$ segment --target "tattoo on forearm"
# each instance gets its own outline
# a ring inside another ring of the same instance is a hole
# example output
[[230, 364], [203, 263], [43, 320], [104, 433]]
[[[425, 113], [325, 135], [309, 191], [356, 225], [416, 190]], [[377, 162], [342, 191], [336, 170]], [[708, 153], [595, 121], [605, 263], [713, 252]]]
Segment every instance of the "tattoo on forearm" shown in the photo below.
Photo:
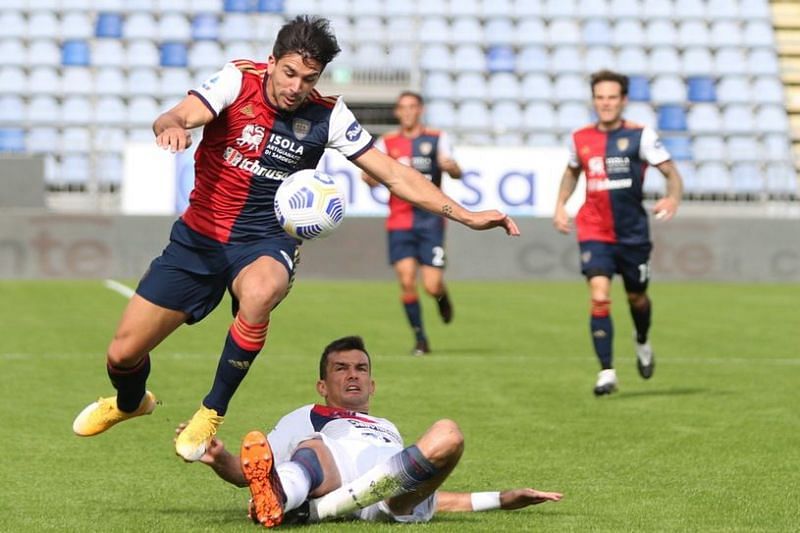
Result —
[[442, 212], [443, 216], [447, 217], [451, 217], [453, 213], [453, 209], [451, 205], [447, 204], [445, 204], [442, 208]]

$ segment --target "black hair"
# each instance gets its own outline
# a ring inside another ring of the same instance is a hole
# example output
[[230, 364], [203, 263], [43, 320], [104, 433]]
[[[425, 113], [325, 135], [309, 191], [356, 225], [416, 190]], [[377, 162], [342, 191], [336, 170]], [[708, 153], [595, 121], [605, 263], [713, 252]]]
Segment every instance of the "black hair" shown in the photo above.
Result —
[[397, 100], [398, 102], [402, 98], [407, 96], [412, 97], [417, 99], [419, 105], [424, 106], [424, 99], [421, 94], [414, 91], [408, 90], [404, 90], [398, 95]]
[[592, 93], [594, 96], [594, 88], [596, 84], [605, 81], [610, 81], [618, 83], [621, 88], [621, 93], [623, 97], [628, 95], [629, 78], [625, 75], [610, 70], [604, 69], [591, 74], [590, 83], [592, 89]]
[[277, 60], [290, 53], [299, 53], [304, 60], [311, 59], [318, 61], [324, 67], [334, 59], [341, 49], [327, 19], [315, 16], [299, 15], [282, 26], [277, 35], [273, 48], [272, 56]]
[[319, 379], [325, 379], [327, 374], [327, 363], [328, 355], [332, 353], [353, 350], [363, 351], [366, 355], [371, 367], [371, 359], [365, 347], [363, 339], [359, 336], [347, 336], [333, 341], [325, 347], [321, 356], [319, 364]]

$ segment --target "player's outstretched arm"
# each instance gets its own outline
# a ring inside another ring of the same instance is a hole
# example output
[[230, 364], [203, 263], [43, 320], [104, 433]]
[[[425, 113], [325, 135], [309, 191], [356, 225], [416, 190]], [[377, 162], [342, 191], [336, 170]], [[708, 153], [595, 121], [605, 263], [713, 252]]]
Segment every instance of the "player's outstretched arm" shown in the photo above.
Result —
[[[239, 457], [228, 452], [223, 442], [215, 437], [213, 437], [206, 450], [205, 454], [200, 458], [200, 462], [207, 465], [212, 468], [219, 477], [227, 482], [240, 487], [245, 487], [249, 485], [242, 472], [241, 465]], [[179, 425], [175, 431], [177, 437], [185, 428], [187, 424], [184, 422]]]
[[554, 213], [553, 224], [556, 229], [563, 233], [569, 233], [573, 227], [566, 209], [566, 203], [575, 190], [581, 170], [567, 165], [560, 184], [559, 191]]
[[444, 193], [413, 168], [403, 165], [372, 147], [353, 161], [363, 171], [387, 187], [395, 195], [423, 209], [461, 223], [473, 229], [481, 230], [502, 227], [508, 235], [519, 236], [519, 229], [512, 219], [500, 211], [492, 210], [473, 212], [466, 209]]
[[190, 94], [175, 106], [158, 117], [153, 124], [153, 130], [156, 137], [156, 142], [158, 146], [173, 153], [183, 151], [191, 145], [191, 136], [189, 130], [205, 125], [215, 118], [213, 113], [197, 96]]
[[656, 166], [667, 180], [666, 187], [666, 196], [657, 201], [653, 207], [653, 211], [658, 219], [667, 221], [672, 218], [676, 213], [683, 194], [683, 182], [681, 177], [677, 168], [671, 160], [668, 160]]
[[495, 509], [508, 510], [514, 510], [550, 501], [556, 502], [562, 500], [562, 493], [538, 491], [532, 488], [520, 488], [498, 492], [470, 493], [460, 493], [441, 491], [437, 492], [437, 503], [436, 512], [475, 512]]

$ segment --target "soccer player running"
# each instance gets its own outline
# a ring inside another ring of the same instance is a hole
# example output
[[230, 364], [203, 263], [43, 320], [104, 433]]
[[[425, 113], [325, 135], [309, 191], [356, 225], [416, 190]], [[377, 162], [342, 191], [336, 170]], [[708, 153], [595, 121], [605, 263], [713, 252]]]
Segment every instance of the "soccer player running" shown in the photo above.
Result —
[[[389, 200], [390, 213], [387, 219], [389, 261], [394, 267], [401, 289], [401, 298], [407, 318], [415, 336], [414, 355], [422, 355], [431, 351], [424, 329], [417, 288], [417, 274], [419, 269], [425, 291], [436, 300], [440, 316], [445, 324], [450, 323], [453, 317], [453, 310], [444, 281], [444, 270], [446, 262], [444, 243], [445, 221], [440, 215], [420, 209], [393, 193]], [[445, 132], [429, 128], [422, 124], [421, 119], [424, 109], [423, 97], [415, 92], [405, 91], [398, 96], [393, 113], [400, 124], [399, 130], [385, 134], [376, 141], [375, 147], [400, 162], [414, 168], [425, 176], [437, 187], [441, 187], [442, 173], [446, 173], [455, 179], [460, 179], [462, 171], [453, 157], [449, 139]], [[365, 172], [362, 176], [366, 183], [373, 187], [381, 183]]]
[[[305, 405], [282, 417], [271, 432], [252, 431], [245, 436], [239, 456], [231, 454], [215, 437], [200, 461], [208, 465], [224, 480], [238, 486], [249, 486], [251, 492], [250, 517], [267, 527], [304, 520], [315, 522], [329, 518], [344, 517], [368, 521], [427, 522], [438, 512], [477, 511], [493, 509], [516, 509], [548, 501], [560, 501], [562, 494], [525, 488], [497, 492], [455, 493], [437, 490], [457, 465], [464, 448], [464, 437], [455, 421], [439, 419], [413, 445], [405, 447], [397, 428], [392, 421], [369, 414], [369, 403], [376, 386], [371, 376], [371, 360], [361, 337], [351, 336], [335, 340], [325, 348], [320, 359], [316, 389], [326, 403]], [[182, 425], [176, 430], [179, 439], [183, 429]]]
[[265, 343], [271, 310], [286, 296], [295, 272], [297, 245], [279, 226], [273, 208], [274, 195], [282, 180], [297, 170], [315, 168], [326, 148], [336, 149], [407, 201], [476, 229], [503, 228], [512, 236], [519, 233], [514, 221], [499, 211], [470, 212], [449, 198], [416, 171], [397, 162], [372, 147], [372, 138], [360, 125], [341, 98], [321, 96], [314, 88], [324, 69], [340, 50], [326, 19], [300, 16], [282, 26], [266, 64], [243, 60], [228, 63], [174, 107], [157, 118], [153, 126], [157, 145], [177, 153], [191, 143], [190, 130], [204, 125], [203, 139], [195, 156], [196, 180], [189, 207], [173, 226], [168, 247], [151, 264], [125, 310], [107, 352], [107, 373], [118, 394], [91, 403], [75, 419], [72, 430], [83, 437], [101, 433], [119, 422], [154, 411], [157, 398], [146, 388], [151, 351], [180, 325], [198, 322], [216, 307], [227, 289], [232, 295], [234, 319], [226, 337], [210, 391], [176, 443], [176, 452], [188, 462], [199, 459], [225, 416], [230, 400]]
[[582, 273], [587, 279], [591, 300], [590, 330], [595, 351], [602, 367], [593, 392], [598, 396], [615, 392], [618, 383], [613, 364], [613, 330], [610, 295], [612, 277], [618, 272], [622, 277], [635, 330], [634, 342], [639, 374], [646, 380], [652, 376], [655, 364], [653, 351], [648, 340], [652, 307], [647, 291], [650, 274], [649, 258], [652, 247], [649, 234], [648, 216], [642, 205], [644, 174], [648, 164], [657, 167], [667, 180], [667, 195], [655, 203], [653, 210], [657, 219], [668, 220], [675, 216], [682, 193], [682, 179], [653, 129], [626, 121], [622, 116], [627, 101], [628, 77], [603, 69], [591, 75], [592, 103], [599, 121], [573, 132], [569, 161], [561, 182], [553, 222], [556, 229], [564, 233], [571, 231], [571, 223], [564, 204], [574, 192], [581, 171], [586, 175], [586, 199], [576, 218]]

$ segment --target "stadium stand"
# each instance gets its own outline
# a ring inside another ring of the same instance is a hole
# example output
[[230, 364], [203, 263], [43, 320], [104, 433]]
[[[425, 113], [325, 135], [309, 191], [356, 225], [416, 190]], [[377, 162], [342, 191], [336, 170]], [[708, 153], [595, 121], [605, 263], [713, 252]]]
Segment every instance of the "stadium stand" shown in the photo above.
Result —
[[[345, 94], [354, 111], [382, 118], [368, 125], [378, 133], [387, 127], [391, 102], [400, 88], [419, 88], [429, 101], [427, 112], [432, 125], [449, 129], [456, 143], [474, 142], [553, 145], [567, 139], [571, 129], [590, 119], [588, 73], [607, 66], [631, 75], [629, 118], [663, 129], [664, 141], [687, 172], [688, 195], [732, 198], [797, 197], [796, 155], [800, 142], [800, 6], [797, 2], [757, 0], [430, 0], [421, 1], [377, 0], [355, 4], [355, 0], [43, 0], [12, 3], [0, 13], [0, 151], [48, 153], [48, 185], [81, 190], [113, 189], [120, 181], [121, 153], [126, 141], [147, 137], [147, 127], [157, 114], [230, 58], [266, 56], [276, 29], [293, 14], [316, 13], [330, 18], [344, 52], [325, 73], [323, 84]], [[369, 112], [376, 103], [384, 112]], [[101, 165], [96, 153], [108, 155]]]

